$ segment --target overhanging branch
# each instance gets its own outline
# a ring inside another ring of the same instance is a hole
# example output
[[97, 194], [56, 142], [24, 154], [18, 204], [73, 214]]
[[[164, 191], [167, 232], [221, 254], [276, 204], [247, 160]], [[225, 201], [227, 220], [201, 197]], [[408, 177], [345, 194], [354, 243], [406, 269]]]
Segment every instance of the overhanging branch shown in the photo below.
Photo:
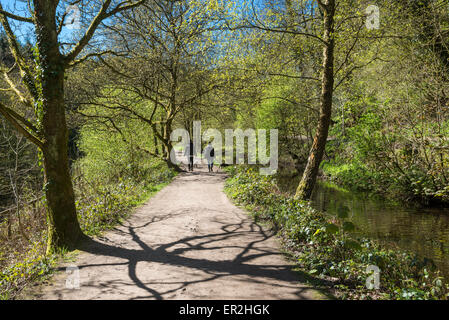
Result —
[[146, 0], [142, 0], [135, 2], [128, 1], [124, 1], [118, 4], [115, 8], [108, 12], [108, 10], [111, 4], [112, 0], [106, 0], [103, 4], [99, 12], [93, 19], [87, 30], [83, 36], [80, 40], [75, 46], [65, 57], [66, 67], [69, 67], [70, 63], [76, 59], [76, 58], [90, 41], [101, 22], [110, 17], [118, 13], [123, 11], [128, 10], [146, 2]]
[[7, 18], [11, 18], [11, 19], [23, 22], [33, 23], [33, 19], [30, 17], [24, 17], [17, 15], [14, 14], [4, 10], [3, 9], [0, 4], [0, 14], [7, 17]]
[[8, 108], [1, 103], [0, 104], [0, 114], [4, 116], [7, 121], [17, 130], [33, 143], [37, 146], [42, 150], [43, 150], [44, 146], [42, 141], [30, 132], [24, 127], [20, 124], [20, 123], [15, 117], [16, 113], [15, 112], [11, 112], [12, 110]]

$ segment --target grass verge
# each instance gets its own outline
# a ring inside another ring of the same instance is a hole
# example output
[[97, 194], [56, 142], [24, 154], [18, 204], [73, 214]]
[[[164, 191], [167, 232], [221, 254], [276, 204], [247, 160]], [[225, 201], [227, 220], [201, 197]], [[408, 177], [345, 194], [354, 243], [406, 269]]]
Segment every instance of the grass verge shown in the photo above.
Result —
[[[341, 208], [336, 218], [331, 220], [309, 206], [307, 202], [299, 201], [280, 192], [273, 177], [260, 175], [254, 168], [240, 166], [228, 168], [229, 177], [225, 185], [225, 191], [233, 201], [249, 210], [256, 220], [262, 220], [271, 223], [276, 229], [283, 240], [284, 249], [290, 253], [300, 269], [315, 277], [327, 282], [328, 287], [338, 299], [396, 299], [400, 300], [449, 299], [449, 287], [440, 273], [427, 259], [420, 259], [415, 255], [395, 250], [386, 249], [373, 240], [361, 238], [354, 238], [349, 234], [355, 226], [346, 218], [350, 215], [346, 208]], [[377, 281], [375, 270], [379, 270], [379, 281]]]
[[[170, 171], [160, 179], [161, 183], [155, 182], [146, 183], [142, 182], [137, 183], [131, 179], [120, 179], [119, 184], [97, 185], [77, 185], [77, 199], [76, 203], [79, 222], [84, 233], [89, 236], [98, 236], [110, 229], [128, 217], [133, 209], [141, 205], [173, 180], [176, 174]], [[0, 300], [20, 299], [24, 289], [33, 285], [37, 285], [49, 279], [56, 269], [60, 262], [69, 259], [73, 259], [73, 253], [62, 251], [49, 256], [45, 256], [46, 246], [46, 236], [45, 221], [41, 216], [40, 221], [34, 221], [33, 225], [40, 225], [35, 227], [24, 245], [24, 249], [16, 248], [11, 250], [7, 246], [8, 242], [0, 242], [0, 267]]]

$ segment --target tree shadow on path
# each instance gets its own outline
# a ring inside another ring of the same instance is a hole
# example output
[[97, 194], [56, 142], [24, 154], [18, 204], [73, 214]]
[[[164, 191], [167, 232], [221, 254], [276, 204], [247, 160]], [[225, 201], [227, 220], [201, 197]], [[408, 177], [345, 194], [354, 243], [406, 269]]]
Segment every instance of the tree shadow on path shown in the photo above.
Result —
[[[142, 240], [138, 233], [139, 229], [146, 229], [150, 224], [168, 219], [174, 215], [170, 214], [164, 216], [154, 217], [151, 221], [139, 226], [121, 226], [119, 231], [131, 238], [133, 243], [138, 245], [138, 249], [129, 249], [87, 238], [82, 241], [79, 249], [97, 256], [113, 257], [125, 260], [116, 263], [79, 265], [79, 269], [116, 265], [127, 265], [129, 279], [138, 287], [144, 290], [149, 294], [143, 296], [131, 297], [135, 299], [150, 298], [161, 300], [182, 291], [195, 284], [208, 282], [227, 277], [243, 276], [247, 285], [254, 284], [265, 284], [273, 288], [280, 287], [294, 293], [297, 299], [307, 299], [312, 296], [309, 291], [313, 289], [310, 284], [317, 283], [315, 279], [303, 273], [292, 271], [292, 266], [285, 264], [266, 264], [253, 261], [268, 256], [281, 255], [270, 246], [264, 246], [264, 242], [274, 236], [272, 232], [267, 232], [258, 224], [248, 220], [243, 220], [239, 223], [222, 223], [220, 232], [188, 236], [171, 242], [158, 245], [149, 245]], [[200, 272], [204, 275], [199, 279], [187, 279], [180, 281], [157, 281], [153, 280], [149, 283], [139, 278], [136, 265], [143, 262], [156, 263], [168, 266], [186, 268], [196, 274]], [[204, 258], [214, 251], [219, 252], [223, 250], [232, 250], [236, 252], [231, 259], [223, 260]], [[113, 283], [93, 284], [105, 290], [114, 290], [114, 286], [121, 285], [117, 280]], [[235, 241], [235, 238], [252, 239], [249, 241]], [[217, 217], [214, 222], [219, 222]], [[167, 284], [171, 288], [166, 288]]]

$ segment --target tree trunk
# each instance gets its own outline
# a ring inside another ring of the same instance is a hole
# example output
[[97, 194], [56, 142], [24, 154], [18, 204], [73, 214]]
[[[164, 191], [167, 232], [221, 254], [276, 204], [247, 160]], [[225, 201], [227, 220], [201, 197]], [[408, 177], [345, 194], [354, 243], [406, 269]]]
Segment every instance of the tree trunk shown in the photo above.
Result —
[[[163, 120], [162, 114], [160, 120], [161, 120], [160, 131], [160, 136], [163, 138], [161, 139], [165, 139], [165, 124], [163, 122], [164, 118]], [[162, 142], [161, 149], [162, 155], [164, 158], [165, 160], [167, 157], [167, 150], [166, 143], [163, 142], [165, 141], [160, 141]]]
[[324, 34], [323, 39], [325, 43], [323, 50], [323, 63], [322, 86], [320, 101], [320, 115], [317, 129], [309, 155], [307, 164], [301, 180], [296, 191], [296, 197], [303, 200], [310, 200], [315, 184], [320, 164], [322, 160], [325, 149], [331, 119], [334, 78], [334, 33], [335, 0], [328, 0], [326, 1], [318, 1], [321, 8], [324, 14]]
[[7, 220], [7, 224], [6, 237], [8, 241], [11, 238], [12, 234], [12, 216], [11, 212], [13, 211], [8, 211], [7, 214], [6, 218]]
[[167, 165], [169, 168], [174, 170], [177, 172], [182, 172], [183, 170], [176, 164], [171, 161], [171, 152], [173, 148], [172, 141], [171, 143], [170, 137], [172, 128], [172, 124], [173, 118], [168, 118], [164, 127], [163, 135], [165, 148], [166, 148], [166, 152], [164, 153], [164, 157]]
[[40, 78], [41, 92], [38, 104], [44, 139], [43, 147], [44, 167], [44, 181], [47, 206], [48, 237], [47, 248], [47, 253], [62, 248], [73, 249], [82, 234], [77, 218], [73, 188], [68, 163], [68, 132], [66, 122], [64, 102], [64, 61], [59, 49], [55, 21], [56, 1], [34, 1], [35, 10], [37, 41], [41, 70]]
[[157, 155], [159, 155], [159, 146], [157, 137], [154, 133], [153, 135], [154, 145], [154, 153]]

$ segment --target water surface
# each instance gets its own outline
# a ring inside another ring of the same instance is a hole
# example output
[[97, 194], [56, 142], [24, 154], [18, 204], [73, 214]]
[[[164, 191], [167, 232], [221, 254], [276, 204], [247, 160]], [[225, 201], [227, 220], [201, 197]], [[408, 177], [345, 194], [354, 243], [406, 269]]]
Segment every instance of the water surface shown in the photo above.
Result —
[[[343, 189], [327, 182], [318, 182], [313, 192], [311, 204], [315, 209], [335, 215], [339, 206], [345, 206], [350, 209], [349, 220], [353, 222], [357, 228], [356, 234], [381, 241], [388, 246], [400, 248], [407, 251], [416, 253], [421, 257], [431, 258], [449, 281], [449, 209], [439, 208], [419, 208], [395, 203], [379, 197], [374, 197], [366, 193], [354, 192]], [[277, 177], [281, 190], [293, 194], [299, 181], [299, 177]]]

